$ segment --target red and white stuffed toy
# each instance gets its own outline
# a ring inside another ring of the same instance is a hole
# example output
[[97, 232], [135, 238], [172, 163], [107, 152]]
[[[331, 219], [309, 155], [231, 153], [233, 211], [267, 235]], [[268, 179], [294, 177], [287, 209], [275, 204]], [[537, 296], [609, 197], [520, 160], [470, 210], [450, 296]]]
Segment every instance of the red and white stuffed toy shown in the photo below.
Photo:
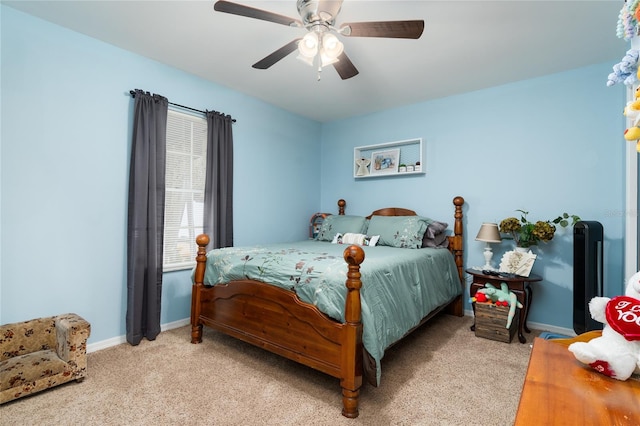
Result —
[[589, 309], [593, 319], [604, 324], [602, 336], [587, 342], [576, 342], [571, 344], [568, 349], [573, 353], [576, 359], [605, 375], [620, 380], [626, 380], [635, 372], [640, 373], [640, 272], [636, 272], [629, 280], [626, 289], [625, 296], [618, 296], [613, 298], [601, 297], [594, 297], [589, 304]]

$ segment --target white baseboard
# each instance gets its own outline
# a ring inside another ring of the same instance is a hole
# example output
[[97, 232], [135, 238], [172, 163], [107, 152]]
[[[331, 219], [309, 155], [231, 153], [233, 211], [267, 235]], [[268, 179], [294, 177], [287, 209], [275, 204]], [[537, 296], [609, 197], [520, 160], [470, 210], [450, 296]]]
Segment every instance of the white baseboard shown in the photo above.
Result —
[[[576, 336], [576, 333], [571, 329], [535, 322], [527, 321], [527, 326], [528, 324], [529, 329], [541, 330], [542, 331], [547, 331], [572, 337]], [[465, 316], [474, 317], [473, 310], [465, 310]]]
[[115, 346], [126, 342], [126, 338], [124, 335], [108, 339], [98, 342], [87, 344], [87, 353], [89, 353], [104, 349]]
[[[126, 343], [126, 335], [116, 337], [93, 343], [87, 345], [87, 353], [89, 353]], [[190, 318], [186, 318], [180, 320], [164, 324], [161, 325], [161, 331], [165, 331], [177, 328], [182, 327], [190, 323]]]

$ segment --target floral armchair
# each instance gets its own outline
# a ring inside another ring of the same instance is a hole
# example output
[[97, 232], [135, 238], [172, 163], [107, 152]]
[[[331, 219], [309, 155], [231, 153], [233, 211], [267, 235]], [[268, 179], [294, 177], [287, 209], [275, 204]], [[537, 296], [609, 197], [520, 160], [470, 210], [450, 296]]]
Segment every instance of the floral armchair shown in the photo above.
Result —
[[71, 313], [52, 317], [42, 318], [0, 326], [0, 404], [74, 380], [79, 382], [83, 380], [87, 371], [86, 343], [90, 333], [90, 324], [76, 314]]

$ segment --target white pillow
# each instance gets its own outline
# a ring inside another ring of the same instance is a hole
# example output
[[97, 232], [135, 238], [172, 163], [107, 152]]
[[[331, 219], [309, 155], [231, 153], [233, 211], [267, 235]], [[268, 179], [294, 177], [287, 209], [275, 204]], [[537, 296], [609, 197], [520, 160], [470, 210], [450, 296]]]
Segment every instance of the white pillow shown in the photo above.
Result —
[[366, 236], [365, 234], [355, 233], [345, 233], [342, 237], [342, 244], [351, 244], [364, 245], [364, 243]]
[[332, 241], [333, 244], [354, 244], [368, 246], [375, 246], [377, 243], [380, 237], [379, 235], [373, 236], [370, 237], [364, 234], [352, 233], [347, 233], [343, 234], [337, 233], [334, 237]]

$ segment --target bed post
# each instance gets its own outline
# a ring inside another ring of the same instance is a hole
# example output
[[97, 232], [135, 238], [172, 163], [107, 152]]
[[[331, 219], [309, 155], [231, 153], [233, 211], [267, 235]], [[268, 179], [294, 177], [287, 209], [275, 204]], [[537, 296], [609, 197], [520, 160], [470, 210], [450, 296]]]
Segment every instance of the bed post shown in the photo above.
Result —
[[346, 202], [344, 199], [339, 199], [337, 203], [338, 205], [338, 213], [339, 215], [343, 215], [345, 214], [345, 210]]
[[[465, 289], [465, 285], [463, 261], [463, 216], [462, 207], [464, 204], [464, 198], [460, 196], [457, 196], [452, 200], [455, 207], [454, 220], [454, 235], [449, 238], [449, 248], [453, 255], [457, 268], [462, 289], [462, 294], [464, 294]], [[462, 295], [456, 298], [448, 307], [448, 312], [453, 315], [464, 316], [463, 307]]]
[[191, 319], [191, 324], [192, 328], [191, 335], [192, 336], [191, 343], [200, 343], [202, 340], [202, 325], [199, 321], [200, 311], [201, 309], [200, 292], [204, 287], [203, 283], [207, 257], [206, 256], [206, 246], [211, 242], [207, 234], [200, 234], [196, 239], [196, 241], [198, 248], [196, 259], [197, 264], [194, 275], [194, 282], [192, 286]]
[[359, 415], [358, 406], [359, 391], [362, 384], [363, 369], [362, 365], [363, 357], [360, 289], [362, 285], [360, 270], [360, 265], [364, 260], [365, 254], [360, 246], [352, 245], [346, 248], [343, 256], [348, 265], [346, 285], [348, 291], [345, 303], [345, 318], [342, 348], [342, 364], [341, 382], [343, 401], [342, 415], [349, 418], [355, 418]]

